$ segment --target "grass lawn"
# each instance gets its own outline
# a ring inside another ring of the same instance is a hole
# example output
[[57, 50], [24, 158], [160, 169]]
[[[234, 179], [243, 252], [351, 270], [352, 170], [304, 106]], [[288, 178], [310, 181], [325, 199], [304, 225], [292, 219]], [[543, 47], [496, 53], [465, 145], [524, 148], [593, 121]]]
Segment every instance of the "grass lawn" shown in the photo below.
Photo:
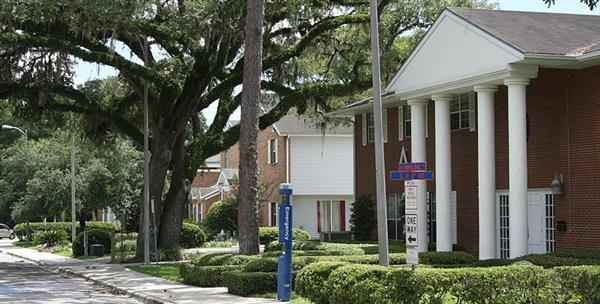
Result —
[[151, 265], [147, 266], [143, 265], [139, 265], [127, 266], [129, 269], [146, 274], [177, 282], [181, 282], [182, 278], [179, 272], [179, 263], [169, 263], [165, 264], [159, 264], [158, 271], [158, 274], [156, 265]]
[[19, 241], [14, 243], [12, 243], [16, 246], [24, 248], [34, 249], [38, 246], [33, 243], [34, 242], [23, 241]]
[[[289, 302], [287, 303], [294, 304], [314, 304], [314, 303], [307, 299], [300, 296], [294, 292], [292, 292], [292, 300]], [[277, 293], [269, 293], [263, 296], [266, 298], [270, 298], [275, 299], [277, 298]]]

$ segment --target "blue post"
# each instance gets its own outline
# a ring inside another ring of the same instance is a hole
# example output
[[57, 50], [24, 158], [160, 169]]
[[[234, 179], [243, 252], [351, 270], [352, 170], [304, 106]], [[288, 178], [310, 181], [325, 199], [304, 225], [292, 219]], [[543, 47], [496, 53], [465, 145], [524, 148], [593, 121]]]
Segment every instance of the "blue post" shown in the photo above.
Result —
[[279, 301], [288, 302], [291, 300], [292, 279], [292, 206], [291, 197], [293, 192], [290, 184], [282, 183], [279, 190], [282, 200], [278, 207], [279, 225], [279, 242], [282, 243], [282, 254], [279, 258], [278, 263], [278, 293], [277, 297]]

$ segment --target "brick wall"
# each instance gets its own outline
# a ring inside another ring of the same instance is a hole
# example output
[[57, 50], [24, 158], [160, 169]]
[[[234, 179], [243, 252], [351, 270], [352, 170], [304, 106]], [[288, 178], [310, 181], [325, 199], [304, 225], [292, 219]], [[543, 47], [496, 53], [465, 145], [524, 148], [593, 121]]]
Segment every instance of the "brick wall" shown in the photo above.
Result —
[[[528, 142], [528, 188], [548, 188], [555, 173], [564, 175], [565, 182], [562, 194], [556, 196], [556, 221], [567, 221], [568, 231], [556, 233], [556, 249], [600, 247], [600, 155], [600, 66], [577, 71], [542, 69], [527, 89], [527, 108], [530, 134]], [[478, 253], [477, 164], [477, 131], [462, 130], [451, 132], [453, 190], [457, 191], [458, 244], [469, 252]], [[505, 86], [501, 86], [496, 94], [496, 177], [497, 189], [508, 189], [508, 142], [507, 91]], [[371, 193], [374, 198], [375, 187], [373, 144], [362, 145], [362, 115], [357, 115], [355, 127], [356, 171], [356, 195]], [[405, 145], [410, 161], [410, 138], [398, 142], [398, 118], [397, 108], [389, 108], [388, 113], [388, 141], [385, 145], [386, 159], [386, 172], [395, 169], [400, 157], [401, 148]], [[428, 105], [427, 163], [430, 169], [435, 170], [434, 102]], [[387, 180], [386, 185], [388, 193], [402, 191], [402, 182]], [[428, 182], [428, 191], [434, 191], [436, 182]]]

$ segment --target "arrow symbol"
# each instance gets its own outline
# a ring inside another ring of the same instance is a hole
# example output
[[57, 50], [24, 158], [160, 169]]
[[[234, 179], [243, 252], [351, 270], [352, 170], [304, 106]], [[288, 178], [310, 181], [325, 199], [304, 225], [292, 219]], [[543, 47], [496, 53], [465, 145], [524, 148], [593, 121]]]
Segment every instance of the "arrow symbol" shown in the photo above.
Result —
[[412, 243], [416, 242], [417, 239], [413, 236], [411, 234], [408, 239], [409, 243]]

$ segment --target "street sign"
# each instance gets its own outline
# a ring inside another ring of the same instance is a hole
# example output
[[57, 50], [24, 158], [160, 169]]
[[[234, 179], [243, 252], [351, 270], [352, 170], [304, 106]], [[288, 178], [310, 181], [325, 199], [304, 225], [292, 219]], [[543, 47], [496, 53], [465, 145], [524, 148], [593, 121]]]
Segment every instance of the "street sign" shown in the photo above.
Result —
[[398, 166], [398, 171], [426, 171], [426, 163], [424, 162], [418, 162], [416, 163], [399, 163]]
[[418, 208], [418, 186], [414, 185], [406, 185], [405, 188], [405, 212], [408, 213], [416, 213]]
[[433, 171], [391, 171], [390, 174], [390, 179], [393, 180], [433, 180]]
[[407, 264], [413, 265], [417, 265], [419, 260], [418, 257], [418, 252], [417, 247], [407, 247], [406, 250], [406, 260]]
[[418, 245], [417, 223], [417, 215], [415, 214], [406, 214], [405, 218], [406, 230], [406, 244], [407, 248], [410, 247], [417, 247]]

